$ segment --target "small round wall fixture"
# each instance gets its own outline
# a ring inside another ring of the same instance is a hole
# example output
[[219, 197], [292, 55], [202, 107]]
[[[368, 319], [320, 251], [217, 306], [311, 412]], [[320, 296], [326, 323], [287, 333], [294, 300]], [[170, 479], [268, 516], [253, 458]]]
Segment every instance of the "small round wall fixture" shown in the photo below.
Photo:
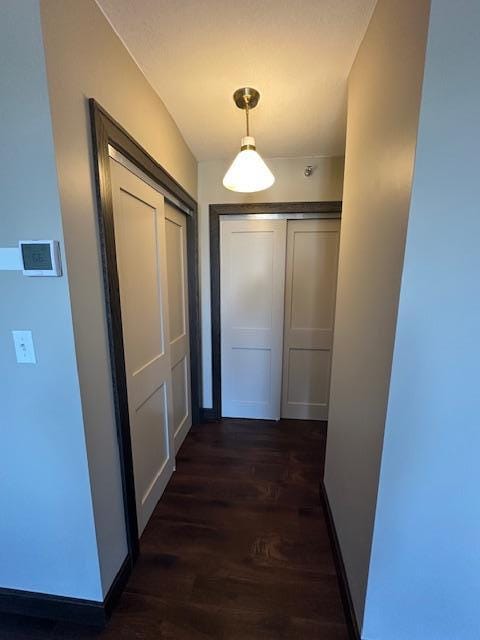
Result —
[[313, 166], [311, 165], [307, 165], [305, 168], [304, 173], [305, 177], [310, 177], [313, 173]]
[[250, 133], [249, 113], [258, 103], [260, 96], [259, 92], [253, 88], [246, 87], [236, 90], [233, 97], [236, 106], [246, 111], [246, 135], [241, 140], [240, 150], [223, 178], [223, 184], [227, 189], [238, 192], [248, 193], [260, 191], [267, 189], [273, 185], [275, 179], [271, 171], [256, 150], [255, 138]]

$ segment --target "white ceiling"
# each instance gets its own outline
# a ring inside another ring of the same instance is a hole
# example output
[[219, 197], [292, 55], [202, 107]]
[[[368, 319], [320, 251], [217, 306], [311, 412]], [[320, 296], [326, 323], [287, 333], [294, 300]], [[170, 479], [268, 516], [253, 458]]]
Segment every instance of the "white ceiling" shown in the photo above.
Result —
[[252, 133], [257, 138], [257, 149], [266, 157], [325, 155], [344, 155], [346, 113], [346, 79], [371, 15], [376, 0], [96, 0], [101, 8], [172, 115], [198, 160], [230, 157], [237, 150], [240, 138], [244, 133], [244, 116], [232, 100], [233, 91], [242, 86], [252, 86], [261, 92], [260, 105], [251, 113]]

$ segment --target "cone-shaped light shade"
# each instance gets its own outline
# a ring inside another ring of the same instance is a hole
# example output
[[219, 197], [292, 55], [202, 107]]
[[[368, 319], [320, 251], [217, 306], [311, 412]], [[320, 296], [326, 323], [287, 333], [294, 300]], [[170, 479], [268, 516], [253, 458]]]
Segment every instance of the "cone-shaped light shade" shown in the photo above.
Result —
[[273, 174], [255, 149], [254, 139], [249, 136], [247, 145], [243, 143], [247, 138], [242, 139], [242, 147], [247, 146], [238, 153], [223, 179], [223, 184], [227, 189], [238, 192], [250, 193], [264, 190], [272, 186], [275, 181]]

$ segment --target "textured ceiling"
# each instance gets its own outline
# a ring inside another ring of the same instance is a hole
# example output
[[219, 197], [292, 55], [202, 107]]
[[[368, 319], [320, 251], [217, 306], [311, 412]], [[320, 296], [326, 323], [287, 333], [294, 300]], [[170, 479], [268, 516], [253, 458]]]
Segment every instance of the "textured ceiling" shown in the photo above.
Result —
[[237, 150], [240, 138], [244, 133], [244, 115], [234, 104], [231, 94], [240, 86], [252, 86], [260, 91], [261, 99], [251, 118], [252, 134], [256, 136], [258, 150], [265, 156], [343, 155], [346, 118], [346, 80], [376, 0], [97, 0], [99, 5], [172, 115], [198, 160], [230, 157]]

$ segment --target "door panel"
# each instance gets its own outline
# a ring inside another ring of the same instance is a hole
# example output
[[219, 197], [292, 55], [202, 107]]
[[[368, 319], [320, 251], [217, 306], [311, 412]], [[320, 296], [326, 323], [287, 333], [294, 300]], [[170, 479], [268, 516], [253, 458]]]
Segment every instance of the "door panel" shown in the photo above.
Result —
[[173, 405], [173, 415], [174, 425], [181, 425], [189, 415], [188, 394], [188, 381], [187, 358], [182, 358], [172, 369], [172, 383]]
[[[167, 469], [169, 461], [169, 445], [167, 429], [158, 429], [158, 424], [166, 424], [168, 420], [168, 405], [166, 384], [162, 383], [153, 393], [142, 402], [136, 406], [135, 415], [136, 454], [135, 481], [140, 491], [140, 503], [143, 515], [139, 522], [142, 532], [155, 507], [174, 468]], [[169, 472], [164, 485], [162, 481], [162, 474]]]
[[121, 165], [111, 159], [112, 192], [117, 264], [119, 282], [130, 424], [139, 532], [141, 534], [174, 469], [173, 438], [171, 432], [172, 408], [171, 371], [168, 330], [164, 197]]
[[221, 284], [221, 342], [222, 416], [229, 417], [280, 419], [280, 409], [285, 262], [286, 220], [226, 220], [220, 222]]
[[288, 224], [285, 302], [284, 349], [282, 403], [282, 418], [327, 419], [336, 289], [340, 222], [336, 220], [290, 220]]
[[299, 349], [290, 348], [288, 364], [288, 378], [289, 380], [287, 402], [294, 405], [307, 405], [311, 404], [320, 405], [325, 405], [328, 401], [328, 394], [329, 382], [328, 378], [330, 370], [330, 353], [328, 350], [303, 348]]
[[168, 311], [170, 339], [169, 343], [171, 367], [173, 406], [173, 432], [175, 451], [179, 449], [191, 426], [190, 352], [189, 341], [188, 308], [187, 258], [186, 247], [186, 217], [171, 205], [165, 202], [166, 253], [167, 261], [168, 300]]

